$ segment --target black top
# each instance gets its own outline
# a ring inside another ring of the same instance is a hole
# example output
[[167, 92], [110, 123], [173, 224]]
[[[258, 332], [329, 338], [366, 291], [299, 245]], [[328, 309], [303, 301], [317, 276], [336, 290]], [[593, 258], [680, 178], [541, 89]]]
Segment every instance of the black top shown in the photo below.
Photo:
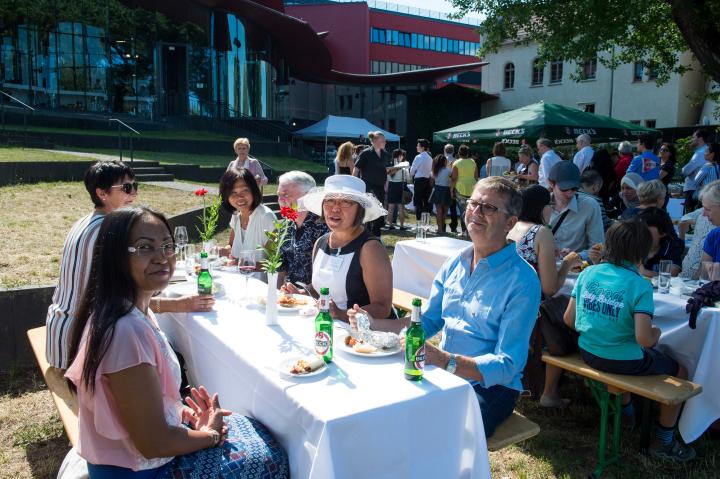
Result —
[[299, 281], [310, 285], [312, 277], [312, 253], [316, 240], [325, 234], [330, 230], [325, 223], [320, 221], [318, 216], [309, 212], [299, 229], [294, 221], [290, 222], [287, 234], [288, 240], [281, 246], [282, 263], [282, 270], [287, 272], [287, 281], [294, 282]]
[[339, 174], [346, 175], [351, 175], [352, 173], [351, 168], [349, 167], [339, 166], [338, 168]]
[[670, 160], [660, 166], [660, 169], [667, 172], [667, 175], [661, 179], [662, 183], [667, 187], [672, 180], [675, 174], [676, 167], [673, 161]]
[[658, 272], [659, 268], [659, 262], [662, 260], [671, 260], [673, 264], [679, 267], [682, 267], [682, 256], [684, 252], [685, 245], [683, 241], [677, 237], [663, 237], [660, 241], [659, 249], [655, 256], [646, 259], [643, 264], [646, 269], [651, 271]]
[[384, 186], [387, 176], [386, 167], [392, 165], [392, 159], [391, 154], [382, 149], [379, 157], [373, 148], [369, 148], [360, 153], [355, 163], [355, 167], [359, 169], [361, 173], [361, 177], [366, 185], [366, 190], [370, 192], [375, 192], [379, 189], [384, 190]]

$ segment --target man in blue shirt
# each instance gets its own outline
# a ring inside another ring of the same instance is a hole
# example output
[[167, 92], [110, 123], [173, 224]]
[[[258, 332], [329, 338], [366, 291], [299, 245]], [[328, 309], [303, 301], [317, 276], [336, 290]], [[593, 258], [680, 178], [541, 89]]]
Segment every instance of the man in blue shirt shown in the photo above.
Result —
[[695, 193], [697, 189], [697, 185], [694, 179], [698, 171], [705, 163], [704, 155], [707, 148], [706, 142], [709, 138], [709, 132], [704, 129], [699, 129], [692, 134], [692, 144], [695, 149], [690, 161], [682, 168], [682, 173], [685, 178], [683, 189], [683, 194], [685, 198], [685, 213], [693, 211], [696, 207], [698, 203]]
[[[479, 181], [467, 203], [465, 218], [472, 244], [447, 260], [434, 279], [429, 299], [422, 313], [422, 325], [428, 339], [442, 330], [443, 337], [439, 348], [426, 341], [426, 364], [437, 366], [468, 380], [477, 394], [487, 438], [492, 436], [497, 426], [511, 415], [522, 388], [521, 377], [527, 360], [529, 340], [537, 315], [540, 302], [540, 283], [537, 275], [531, 266], [517, 254], [515, 244], [506, 240], [507, 234], [516, 223], [522, 206], [522, 199], [515, 185], [504, 177], [489, 177]], [[398, 331], [408, 320], [376, 320], [371, 318], [371, 328]], [[355, 309], [347, 311], [350, 322], [355, 328]]]
[[627, 169], [627, 173], [637, 173], [646, 181], [654, 180], [659, 178], [660, 168], [660, 160], [653, 152], [653, 141], [647, 136], [641, 136], [638, 140], [638, 150], [640, 153], [638, 156], [634, 157]]

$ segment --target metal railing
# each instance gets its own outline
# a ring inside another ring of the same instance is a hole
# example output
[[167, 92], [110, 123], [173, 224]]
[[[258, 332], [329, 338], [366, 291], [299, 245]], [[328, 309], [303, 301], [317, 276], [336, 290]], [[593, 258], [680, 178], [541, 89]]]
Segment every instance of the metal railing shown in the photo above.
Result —
[[24, 141], [24, 145], [27, 147], [28, 143], [27, 120], [27, 114], [28, 110], [34, 113], [35, 109], [13, 96], [4, 91], [0, 90], [0, 94], [4, 96], [0, 96], [0, 117], [1, 115], [0, 123], [2, 126], [2, 132], [4, 137], [6, 132], [5, 125], [5, 114], [4, 101], [5, 97], [7, 97], [23, 106], [24, 107], [23, 112]]
[[[123, 131], [121, 127], [123, 127], [138, 135], [141, 135], [141, 133], [127, 124], [121, 120], [116, 118], [110, 118], [108, 122], [116, 122], [118, 126], [118, 138], [119, 158], [121, 162], [123, 158], [122, 153], [122, 145]], [[131, 134], [129, 137], [130, 158], [131, 168], [133, 165], [134, 159], [133, 137]]]

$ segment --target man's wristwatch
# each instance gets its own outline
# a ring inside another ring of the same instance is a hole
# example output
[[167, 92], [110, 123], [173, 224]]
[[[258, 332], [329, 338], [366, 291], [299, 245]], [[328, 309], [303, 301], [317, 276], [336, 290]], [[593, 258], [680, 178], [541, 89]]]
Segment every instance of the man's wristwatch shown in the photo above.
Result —
[[445, 369], [449, 372], [449, 373], [454, 374], [457, 368], [456, 355], [452, 353], [450, 353], [450, 358], [448, 363]]

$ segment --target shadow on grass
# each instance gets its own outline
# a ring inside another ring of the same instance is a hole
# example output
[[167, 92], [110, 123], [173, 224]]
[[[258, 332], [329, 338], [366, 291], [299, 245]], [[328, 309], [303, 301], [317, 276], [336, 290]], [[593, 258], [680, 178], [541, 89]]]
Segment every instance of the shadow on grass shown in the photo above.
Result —
[[26, 457], [31, 470], [33, 478], [51, 479], [56, 477], [63, 460], [70, 449], [70, 444], [61, 427], [59, 436], [37, 441], [29, 444], [25, 447]]
[[13, 365], [8, 370], [0, 371], [0, 396], [4, 396], [17, 397], [23, 394], [35, 392], [47, 389], [44, 379], [36, 366], [22, 366]]
[[[563, 395], [572, 399], [571, 405], [566, 410], [551, 410], [539, 407], [537, 402], [529, 398], [523, 398], [518, 404], [518, 410], [540, 426], [541, 431], [538, 436], [513, 447], [499, 458], [504, 469], [519, 473], [517, 477], [548, 477], [565, 478], [588, 477], [596, 467], [599, 430], [599, 409], [582, 382], [575, 378], [571, 378], [562, 387]], [[621, 438], [621, 463], [605, 467], [602, 478], [620, 478], [651, 477], [655, 479], [674, 478], [717, 478], [717, 466], [720, 461], [720, 442], [714, 442], [702, 438], [692, 444], [698, 455], [696, 460], [687, 465], [665, 463], [639, 451], [640, 435], [639, 426], [632, 432], [623, 431]]]

